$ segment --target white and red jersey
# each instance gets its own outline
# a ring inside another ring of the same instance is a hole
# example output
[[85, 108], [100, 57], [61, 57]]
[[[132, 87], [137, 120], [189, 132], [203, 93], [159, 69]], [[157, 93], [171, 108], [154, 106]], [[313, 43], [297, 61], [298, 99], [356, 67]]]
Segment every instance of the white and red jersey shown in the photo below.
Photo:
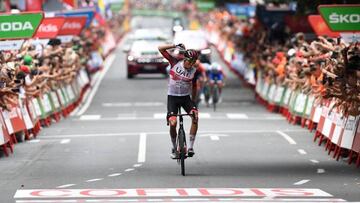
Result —
[[184, 60], [178, 60], [172, 56], [166, 51], [162, 51], [161, 53], [169, 62], [171, 66], [169, 74], [168, 91], [168, 95], [175, 96], [185, 96], [190, 95], [192, 91], [193, 80], [196, 70], [195, 66], [189, 69], [184, 68]]

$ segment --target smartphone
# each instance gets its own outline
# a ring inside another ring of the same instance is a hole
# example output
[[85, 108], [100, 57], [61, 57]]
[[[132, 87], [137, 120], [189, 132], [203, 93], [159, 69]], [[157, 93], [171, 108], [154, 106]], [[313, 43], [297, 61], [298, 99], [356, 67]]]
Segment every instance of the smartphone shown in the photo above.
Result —
[[5, 88], [6, 87], [6, 83], [4, 82], [0, 82], [0, 88]]
[[20, 92], [20, 89], [18, 88], [12, 88], [11, 91], [19, 93], [17, 92]]
[[21, 80], [17, 79], [16, 79], [13, 81], [17, 84], [21, 83]]

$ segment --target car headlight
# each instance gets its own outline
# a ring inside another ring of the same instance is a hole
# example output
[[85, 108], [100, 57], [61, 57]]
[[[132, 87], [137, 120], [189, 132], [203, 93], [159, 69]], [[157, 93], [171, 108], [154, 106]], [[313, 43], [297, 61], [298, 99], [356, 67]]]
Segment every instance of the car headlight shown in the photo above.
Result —
[[134, 57], [130, 55], [129, 55], [127, 59], [129, 60], [127, 61], [133, 61], [134, 59]]
[[201, 49], [201, 54], [210, 54], [211, 53], [211, 49], [203, 49], [202, 51]]

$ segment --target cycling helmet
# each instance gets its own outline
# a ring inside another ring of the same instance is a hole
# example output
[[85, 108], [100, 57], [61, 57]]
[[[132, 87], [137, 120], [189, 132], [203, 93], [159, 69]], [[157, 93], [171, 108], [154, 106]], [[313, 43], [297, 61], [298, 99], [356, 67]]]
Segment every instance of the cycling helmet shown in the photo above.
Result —
[[187, 50], [186, 50], [184, 54], [185, 58], [192, 60], [197, 60], [199, 56], [199, 52], [193, 49], [189, 49]]

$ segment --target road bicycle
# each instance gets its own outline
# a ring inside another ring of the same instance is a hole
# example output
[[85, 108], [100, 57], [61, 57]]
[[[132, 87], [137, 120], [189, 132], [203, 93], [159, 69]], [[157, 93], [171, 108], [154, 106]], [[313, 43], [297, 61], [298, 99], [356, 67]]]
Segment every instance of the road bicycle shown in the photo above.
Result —
[[219, 100], [220, 94], [218, 84], [217, 79], [215, 79], [214, 82], [212, 93], [212, 100], [214, 112], [216, 111], [216, 106]]
[[181, 114], [181, 108], [179, 108], [179, 113], [175, 115], [168, 115], [171, 116], [175, 116], [179, 117], [179, 126], [176, 143], [177, 148], [176, 151], [177, 155], [178, 153], [177, 161], [181, 168], [181, 173], [184, 177], [185, 175], [185, 160], [188, 156], [187, 155], [186, 134], [184, 129], [183, 120], [183, 116], [188, 116], [195, 117], [195, 114]]

